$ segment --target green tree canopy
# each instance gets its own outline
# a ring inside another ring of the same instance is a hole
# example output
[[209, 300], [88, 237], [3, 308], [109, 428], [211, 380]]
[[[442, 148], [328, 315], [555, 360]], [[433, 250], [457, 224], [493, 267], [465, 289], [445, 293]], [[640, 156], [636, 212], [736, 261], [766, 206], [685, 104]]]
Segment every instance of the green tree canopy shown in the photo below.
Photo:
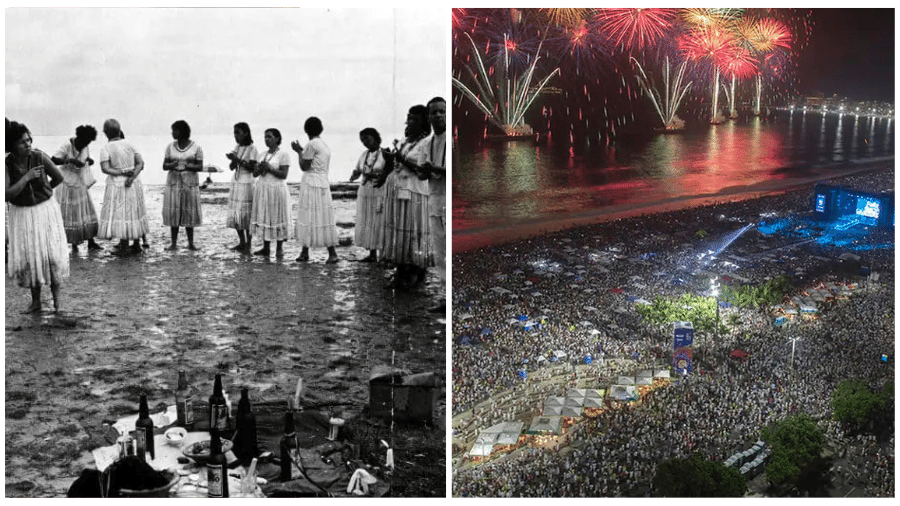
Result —
[[[691, 322], [696, 332], [711, 333], [715, 332], [716, 318], [716, 300], [711, 297], [704, 297], [689, 294], [685, 294], [678, 298], [670, 298], [656, 297], [651, 304], [638, 304], [635, 309], [644, 317], [648, 324], [653, 325], [668, 324], [681, 321]], [[726, 330], [720, 321], [720, 331], [724, 332]]]
[[804, 471], [813, 466], [823, 451], [825, 443], [825, 436], [814, 420], [808, 414], [803, 413], [789, 417], [778, 423], [763, 430], [762, 439], [766, 441], [772, 451], [771, 459], [766, 468], [766, 475], [769, 482], [777, 486], [784, 486], [798, 483]]
[[863, 423], [884, 408], [887, 395], [874, 392], [868, 387], [864, 381], [857, 379], [841, 381], [832, 394], [831, 405], [835, 419], [844, 423], [856, 425]]
[[654, 495], [658, 497], [742, 497], [748, 489], [746, 481], [737, 469], [727, 467], [720, 463], [709, 461], [698, 453], [694, 453], [688, 459], [670, 459], [660, 463], [653, 479]]
[[741, 308], [756, 308], [774, 305], [780, 303], [786, 294], [790, 292], [793, 288], [789, 278], [786, 276], [779, 276], [755, 286], [749, 286], [731, 287], [727, 285], [723, 287], [723, 300], [726, 300]]

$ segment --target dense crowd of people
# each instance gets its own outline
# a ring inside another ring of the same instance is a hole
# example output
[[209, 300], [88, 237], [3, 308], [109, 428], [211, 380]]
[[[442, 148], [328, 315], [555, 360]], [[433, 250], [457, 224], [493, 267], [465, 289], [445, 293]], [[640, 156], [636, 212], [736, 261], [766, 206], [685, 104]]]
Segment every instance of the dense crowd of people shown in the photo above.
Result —
[[[26, 312], [41, 312], [41, 287], [51, 285], [55, 311], [61, 311], [60, 289], [69, 272], [67, 244], [75, 251], [86, 240], [90, 251], [103, 249], [94, 239], [119, 240], [112, 253], [121, 256], [139, 254], [148, 246], [149, 222], [140, 175], [146, 169], [139, 148], [126, 139], [121, 126], [115, 118], [104, 121], [103, 131], [108, 141], [100, 150], [99, 165], [106, 177], [104, 198], [98, 216], [88, 190], [95, 183], [89, 146], [97, 138], [97, 130], [88, 124], [77, 127], [75, 136], [50, 156], [32, 146], [32, 134], [23, 123], [6, 121], [7, 275], [32, 290], [32, 302]], [[444, 263], [446, 107], [444, 99], [436, 96], [425, 105], [414, 105], [407, 116], [404, 140], [382, 149], [380, 134], [373, 128], [362, 129], [359, 137], [365, 148], [356, 171], [362, 178], [357, 212], [359, 245], [369, 250], [368, 261], [379, 259], [397, 265], [397, 273], [388, 286], [410, 290], [423, 282], [427, 268]], [[330, 150], [322, 137], [324, 126], [318, 117], [308, 117], [303, 126], [309, 142], [291, 141], [302, 172], [296, 216], [291, 217], [291, 199], [286, 183], [291, 155], [281, 147], [282, 133], [276, 128], [265, 129], [265, 149], [256, 149], [248, 123], [234, 124], [235, 149], [226, 154], [233, 172], [225, 226], [236, 230], [239, 242], [232, 250], [249, 254], [254, 236], [263, 246], [254, 255], [271, 256], [270, 242], [275, 242], [276, 258], [284, 256], [283, 242], [294, 239], [300, 248], [297, 262], [309, 262], [309, 248], [325, 248], [328, 252], [326, 263], [337, 263], [338, 237], [329, 180]], [[193, 229], [203, 225], [199, 173], [206, 170], [203, 148], [191, 138], [191, 126], [180, 119], [171, 125], [172, 143], [166, 147], [162, 170], [167, 172], [163, 197], [162, 224], [170, 229], [171, 241], [166, 250], [177, 250], [179, 231], [184, 228], [188, 250], [198, 250]], [[437, 270], [443, 279], [444, 266]]]
[[[768, 237], [752, 230], [727, 248], [713, 267], [694, 264], [699, 253], [740, 225], [777, 212], [782, 216], [809, 211], [810, 192], [798, 191], [779, 196], [624, 220], [550, 235], [454, 257], [453, 413], [471, 417], [478, 429], [529, 409], [490, 401], [523, 390], [521, 384], [531, 382], [556, 349], [581, 364], [588, 353], [595, 358], [590, 370], [602, 389], [618, 375], [671, 360], [672, 329], [648, 327], [634, 309], [634, 299], [697, 293], [710, 287], [705, 272], [725, 269], [724, 260], [739, 265], [726, 267], [755, 284], [784, 273], [790, 276], [798, 293], [824, 282], [858, 281], [859, 264], [852, 267], [834, 261], [844, 250], [814, 242], [802, 244], [789, 234]], [[814, 319], [797, 320], [778, 328], [772, 314], [721, 306], [721, 318], [734, 324], [720, 336], [696, 334], [694, 372], [651, 391], [640, 402], [602, 412], [598, 418], [581, 418], [566, 435], [572, 450], [558, 453], [556, 446], [530, 447], [488, 462], [453, 471], [454, 496], [647, 496], [658, 461], [700, 453], [719, 462], [750, 446], [759, 437], [760, 429], [793, 413], [809, 413], [827, 430], [830, 444], [852, 455], [867, 496], [893, 495], [893, 419], [876, 439], [852, 439], [831, 419], [830, 396], [840, 380], [860, 378], [877, 391], [894, 380], [893, 364], [880, 363], [880, 353], [893, 353], [894, 283], [892, 230], [880, 235], [891, 247], [855, 251], [879, 276], [869, 287], [865, 278], [850, 299], [833, 301]], [[889, 189], [893, 186], [893, 170], [849, 178], [840, 184]], [[542, 327], [526, 331], [516, 321], [519, 314], [543, 319]], [[735, 360], [729, 355], [738, 348], [751, 354], [746, 361]], [[534, 396], [532, 410], [540, 410], [541, 396]], [[602, 358], [617, 358], [612, 369]], [[528, 380], [517, 374], [525, 366]]]

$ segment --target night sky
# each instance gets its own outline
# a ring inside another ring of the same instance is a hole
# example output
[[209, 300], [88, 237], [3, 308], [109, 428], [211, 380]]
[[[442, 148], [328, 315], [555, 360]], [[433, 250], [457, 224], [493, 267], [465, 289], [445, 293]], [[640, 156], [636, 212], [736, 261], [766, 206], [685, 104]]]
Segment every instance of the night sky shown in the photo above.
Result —
[[821, 93], [827, 96], [835, 94], [857, 100], [894, 101], [894, 46], [895, 14], [893, 9], [813, 9], [811, 19], [814, 23], [808, 46], [802, 52], [798, 63], [799, 91], [805, 94]]

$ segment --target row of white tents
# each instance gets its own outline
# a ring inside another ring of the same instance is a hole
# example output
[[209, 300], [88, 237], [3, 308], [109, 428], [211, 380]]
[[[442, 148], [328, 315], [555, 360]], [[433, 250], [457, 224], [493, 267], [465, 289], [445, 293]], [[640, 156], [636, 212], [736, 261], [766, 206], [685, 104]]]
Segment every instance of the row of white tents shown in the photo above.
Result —
[[[621, 401], [637, 400], [637, 387], [651, 384], [655, 378], [670, 379], [669, 368], [659, 368], [642, 370], [636, 376], [619, 376], [617, 384], [611, 385], [609, 389], [569, 389], [564, 396], [549, 396], [544, 404], [541, 416], [534, 419], [526, 433], [538, 435], [543, 434], [556, 435], [561, 434], [563, 418], [574, 418], [581, 417], [585, 409], [595, 408], [602, 409], [605, 398]], [[488, 457], [494, 450], [496, 446], [516, 445], [524, 429], [524, 422], [514, 421], [500, 423], [481, 431], [475, 441], [469, 455], [475, 457]]]

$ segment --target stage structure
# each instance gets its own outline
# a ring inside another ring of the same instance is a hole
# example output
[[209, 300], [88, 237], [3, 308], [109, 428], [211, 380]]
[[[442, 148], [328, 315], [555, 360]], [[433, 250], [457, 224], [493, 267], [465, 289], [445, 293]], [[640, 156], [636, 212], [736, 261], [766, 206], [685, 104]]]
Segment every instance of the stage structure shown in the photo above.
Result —
[[872, 193], [835, 186], [822, 184], [816, 184], [814, 195], [814, 217], [820, 221], [835, 222], [834, 226], [840, 230], [845, 230], [858, 224], [871, 227], [891, 228], [895, 227], [894, 202], [894, 193]]
[[692, 357], [693, 355], [692, 346], [694, 335], [694, 329], [691, 322], [675, 322], [674, 329], [674, 345], [673, 364], [677, 374], [685, 375], [688, 372], [692, 372]]

